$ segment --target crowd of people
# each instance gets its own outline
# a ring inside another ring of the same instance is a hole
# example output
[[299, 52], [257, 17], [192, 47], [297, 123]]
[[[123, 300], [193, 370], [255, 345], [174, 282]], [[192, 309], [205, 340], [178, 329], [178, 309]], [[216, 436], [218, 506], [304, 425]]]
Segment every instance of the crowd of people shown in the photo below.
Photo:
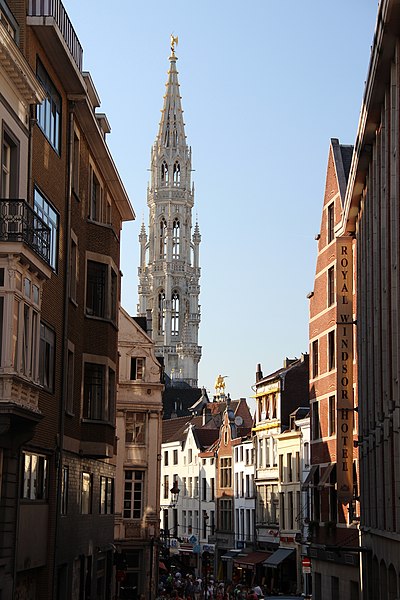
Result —
[[175, 600], [260, 600], [264, 595], [260, 586], [256, 585], [252, 587], [240, 584], [217, 582], [212, 575], [207, 579], [196, 578], [190, 574], [184, 576], [178, 571], [174, 573], [166, 573], [161, 576], [159, 581], [158, 600], [164, 600], [168, 599]]

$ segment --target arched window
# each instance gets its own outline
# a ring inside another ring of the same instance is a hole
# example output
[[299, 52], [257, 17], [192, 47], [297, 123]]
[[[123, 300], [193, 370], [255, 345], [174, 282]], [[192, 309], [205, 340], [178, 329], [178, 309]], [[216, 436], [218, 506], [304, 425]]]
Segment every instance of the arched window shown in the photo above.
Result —
[[173, 258], [179, 258], [180, 252], [180, 223], [179, 219], [176, 218], [173, 223], [173, 233], [172, 244], [173, 242], [172, 250], [172, 254]]
[[164, 290], [159, 291], [158, 300], [158, 333], [160, 334], [164, 334], [165, 330], [165, 294]]
[[173, 147], [175, 147], [175, 149], [178, 145], [178, 133], [176, 129], [177, 128], [174, 128], [173, 135]]
[[168, 123], [166, 128], [165, 137], [164, 141], [165, 147], [169, 147], [170, 143], [170, 134], [169, 123]]
[[177, 291], [172, 292], [172, 300], [171, 323], [171, 335], [176, 337], [179, 333], [179, 295]]
[[167, 226], [166, 222], [164, 218], [162, 218], [160, 222], [159, 239], [159, 250], [160, 258], [165, 258], [166, 256], [167, 232]]
[[162, 184], [167, 185], [169, 180], [168, 166], [165, 160], [162, 164], [161, 167], [161, 180]]
[[180, 183], [180, 165], [178, 161], [177, 160], [174, 164], [173, 171], [173, 184], [175, 185], [179, 185]]

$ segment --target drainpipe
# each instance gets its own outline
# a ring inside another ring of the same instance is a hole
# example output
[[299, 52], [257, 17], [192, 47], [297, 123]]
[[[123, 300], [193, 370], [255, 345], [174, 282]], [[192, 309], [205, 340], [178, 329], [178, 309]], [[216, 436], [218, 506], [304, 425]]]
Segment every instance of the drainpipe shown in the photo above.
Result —
[[67, 187], [66, 191], [67, 205], [65, 224], [65, 266], [64, 289], [63, 322], [62, 369], [62, 393], [60, 405], [59, 424], [59, 431], [57, 437], [57, 442], [55, 452], [56, 466], [56, 504], [55, 527], [54, 549], [53, 558], [53, 597], [56, 598], [57, 594], [57, 565], [59, 545], [61, 502], [63, 454], [65, 416], [65, 400], [67, 395], [68, 385], [67, 369], [68, 367], [68, 319], [69, 297], [70, 259], [71, 245], [70, 241], [72, 202], [72, 172], [74, 120], [74, 102], [69, 102], [68, 116], [67, 145], [68, 143], [67, 164]]

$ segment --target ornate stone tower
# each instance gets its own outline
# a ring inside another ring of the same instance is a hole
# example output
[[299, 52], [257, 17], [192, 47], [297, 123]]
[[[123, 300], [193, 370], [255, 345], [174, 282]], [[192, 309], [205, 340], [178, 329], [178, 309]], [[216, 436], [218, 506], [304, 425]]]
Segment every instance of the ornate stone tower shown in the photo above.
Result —
[[178, 38], [171, 38], [170, 66], [158, 134], [151, 155], [151, 180], [147, 193], [147, 201], [149, 208], [149, 234], [147, 235], [143, 222], [140, 233], [139, 301], [138, 314], [151, 320], [151, 334], [155, 344], [157, 356], [164, 358], [165, 373], [173, 385], [187, 384], [197, 388], [198, 374], [198, 364], [201, 357], [201, 348], [198, 344], [198, 333], [200, 318], [199, 294], [200, 288], [199, 246], [201, 237], [197, 221], [192, 235], [192, 211], [194, 203], [194, 187], [191, 182], [191, 150], [186, 141], [176, 65], [175, 46]]

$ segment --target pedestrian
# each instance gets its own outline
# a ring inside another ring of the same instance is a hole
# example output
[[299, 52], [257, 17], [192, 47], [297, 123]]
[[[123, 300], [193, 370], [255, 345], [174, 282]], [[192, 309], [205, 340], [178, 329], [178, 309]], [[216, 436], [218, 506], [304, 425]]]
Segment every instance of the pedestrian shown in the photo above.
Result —
[[261, 597], [262, 599], [264, 595], [262, 590], [260, 586], [259, 585], [255, 585], [254, 587], [254, 591], [258, 598], [260, 600]]

